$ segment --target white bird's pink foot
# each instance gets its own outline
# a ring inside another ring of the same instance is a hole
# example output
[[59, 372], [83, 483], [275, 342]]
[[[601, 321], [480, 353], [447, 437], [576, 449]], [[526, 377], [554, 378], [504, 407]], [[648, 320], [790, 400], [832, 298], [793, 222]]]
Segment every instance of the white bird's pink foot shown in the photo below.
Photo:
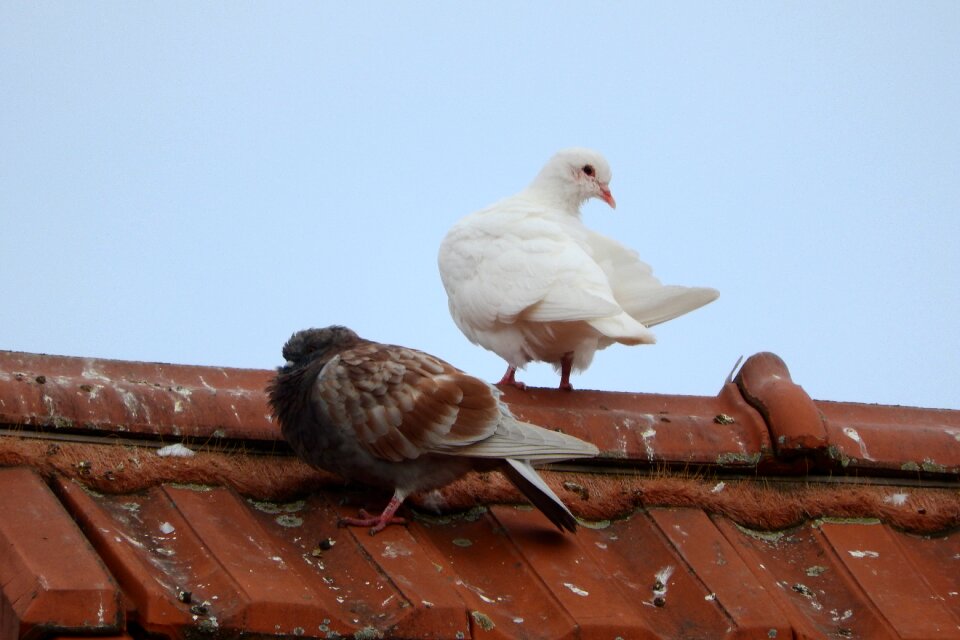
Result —
[[526, 384], [520, 381], [516, 380], [515, 376], [516, 374], [516, 368], [509, 365], [507, 370], [501, 379], [497, 384], [500, 385], [510, 385], [522, 390], [526, 389]]
[[573, 387], [569, 380], [572, 371], [573, 357], [573, 352], [566, 352], [561, 359], [561, 379], [558, 389], [566, 391], [572, 391]]

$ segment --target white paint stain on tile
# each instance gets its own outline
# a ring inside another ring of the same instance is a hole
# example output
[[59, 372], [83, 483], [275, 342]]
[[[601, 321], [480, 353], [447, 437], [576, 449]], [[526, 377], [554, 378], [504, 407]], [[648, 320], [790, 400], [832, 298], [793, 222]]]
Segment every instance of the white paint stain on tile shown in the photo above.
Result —
[[575, 594], [579, 596], [584, 597], [589, 596], [589, 592], [580, 588], [575, 585], [571, 583], [563, 583], [563, 586]]
[[844, 427], [842, 431], [849, 438], [858, 444], [859, 446], [861, 457], [868, 460], [872, 459], [868, 452], [865, 444], [857, 431], [851, 427]]
[[135, 418], [138, 417], [140, 406], [137, 396], [128, 390], [118, 390], [124, 405], [131, 416]]
[[653, 592], [654, 596], [665, 597], [667, 593], [670, 579], [675, 570], [675, 565], [668, 565], [656, 571]]
[[830, 612], [833, 622], [839, 622], [847, 620], [853, 616], [853, 611], [849, 609], [845, 610], [841, 613], [835, 609], [831, 609]]
[[99, 381], [112, 383], [114, 381], [97, 369], [92, 362], [87, 362], [81, 373], [81, 377], [88, 379], [99, 380]]
[[651, 426], [640, 434], [642, 441], [648, 460], [651, 461], [654, 459], [655, 453], [651, 440], [656, 437], [657, 433], [655, 429]]
[[857, 558], [875, 558], [879, 557], [880, 553], [875, 551], [869, 550], [848, 550], [848, 552], [852, 557]]
[[411, 556], [413, 552], [402, 544], [389, 543], [386, 544], [382, 553], [382, 557], [393, 559], [401, 557]]
[[909, 497], [909, 494], [904, 492], [897, 492], [884, 497], [884, 502], [887, 503], [892, 504], [895, 506], [903, 506], [907, 501]]
[[161, 457], [193, 457], [196, 453], [180, 443], [176, 443], [174, 444], [168, 445], [157, 450], [156, 454]]

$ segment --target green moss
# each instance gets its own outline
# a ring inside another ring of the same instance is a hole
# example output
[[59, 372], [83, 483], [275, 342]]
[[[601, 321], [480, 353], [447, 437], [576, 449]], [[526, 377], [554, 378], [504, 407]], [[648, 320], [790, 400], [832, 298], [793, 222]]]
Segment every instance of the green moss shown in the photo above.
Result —
[[922, 461], [921, 467], [924, 471], [934, 473], [945, 473], [948, 471], [944, 465], [937, 463], [930, 459], [926, 458]]
[[296, 513], [305, 507], [305, 500], [300, 500], [288, 503], [277, 503], [266, 501], [258, 501], [251, 498], [246, 501], [259, 511], [270, 514]]
[[485, 631], [489, 631], [496, 627], [494, 622], [486, 615], [481, 612], [477, 611], [472, 611], [471, 615], [476, 623]]
[[840, 462], [841, 466], [846, 467], [848, 466], [852, 459], [844, 454], [836, 445], [830, 445], [827, 450], [829, 457]]
[[718, 465], [752, 466], [756, 466], [760, 460], [761, 456], [760, 452], [754, 453], [726, 452], [717, 457], [716, 461]]
[[750, 529], [734, 522], [737, 529], [742, 533], [752, 538], [776, 544], [780, 542], [786, 533], [781, 531], [763, 531]]

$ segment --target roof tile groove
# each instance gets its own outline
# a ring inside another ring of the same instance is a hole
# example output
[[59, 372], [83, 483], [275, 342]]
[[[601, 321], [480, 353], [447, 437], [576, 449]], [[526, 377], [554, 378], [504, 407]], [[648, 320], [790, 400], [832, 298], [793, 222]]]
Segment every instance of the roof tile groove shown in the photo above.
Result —
[[880, 639], [897, 637], [854, 580], [850, 579], [843, 565], [824, 540], [818, 524], [777, 531], [758, 531], [746, 529], [726, 520], [716, 519], [716, 524], [778, 606], [798, 637], [827, 638], [858, 637]]
[[960, 609], [955, 602], [947, 606], [949, 596], [936, 591], [902, 552], [893, 535], [887, 528], [879, 524], [839, 524], [827, 523], [822, 526], [823, 534], [844, 566], [866, 592], [868, 598], [882, 613], [901, 638], [915, 640], [934, 640], [960, 637]]
[[724, 612], [738, 631], [737, 636], [763, 638], [790, 637], [790, 629], [783, 619], [782, 613], [771, 601], [771, 593], [755, 580], [745, 562], [704, 513], [698, 510], [680, 509], [652, 509], [650, 514], [654, 521], [680, 555], [685, 565], [691, 567], [709, 591], [705, 597], [714, 601]]

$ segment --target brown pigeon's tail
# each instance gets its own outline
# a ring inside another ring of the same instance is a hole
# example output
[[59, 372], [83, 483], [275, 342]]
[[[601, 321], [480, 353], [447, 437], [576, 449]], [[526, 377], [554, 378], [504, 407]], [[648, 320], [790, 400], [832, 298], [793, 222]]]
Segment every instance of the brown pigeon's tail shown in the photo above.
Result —
[[528, 462], [506, 458], [501, 470], [506, 476], [521, 492], [525, 497], [545, 515], [562, 531], [575, 532], [577, 523], [573, 515], [560, 499], [550, 488]]

